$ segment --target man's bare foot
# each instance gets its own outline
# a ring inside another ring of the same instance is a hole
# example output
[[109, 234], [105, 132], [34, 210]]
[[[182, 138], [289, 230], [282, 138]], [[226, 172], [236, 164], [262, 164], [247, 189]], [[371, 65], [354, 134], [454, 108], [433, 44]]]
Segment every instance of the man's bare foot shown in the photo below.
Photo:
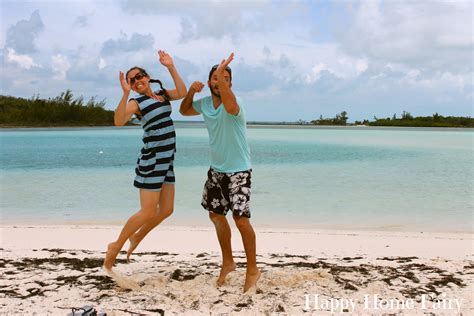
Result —
[[247, 271], [243, 292], [245, 293], [249, 292], [252, 288], [256, 287], [256, 285], [258, 281], [261, 276], [261, 273], [258, 269], [257, 271], [253, 273], [248, 273]]
[[129, 239], [129, 247], [127, 251], [127, 260], [128, 262], [131, 255], [138, 245], [139, 243], [140, 242], [136, 240], [135, 235], [132, 235]]
[[115, 244], [117, 243], [113, 242], [109, 244], [108, 244], [106, 256], [104, 262], [103, 267], [108, 270], [111, 270], [115, 262], [117, 256], [121, 249]]
[[231, 272], [236, 270], [236, 264], [234, 263], [224, 266], [224, 264], [221, 268], [220, 274], [216, 282], [216, 284], [218, 287], [224, 285], [226, 276]]

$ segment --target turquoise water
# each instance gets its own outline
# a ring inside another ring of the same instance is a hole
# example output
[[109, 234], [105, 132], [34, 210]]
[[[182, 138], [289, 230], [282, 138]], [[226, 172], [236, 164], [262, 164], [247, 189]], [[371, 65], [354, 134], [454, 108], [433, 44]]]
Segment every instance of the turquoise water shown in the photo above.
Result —
[[[256, 226], [268, 227], [405, 230], [440, 231], [472, 231], [474, 200], [473, 132], [466, 130], [434, 130], [347, 128], [249, 128], [248, 133], [253, 163], [252, 219]], [[52, 129], [0, 130], [1, 152], [1, 215], [3, 223], [122, 223], [139, 208], [138, 191], [132, 185], [137, 154], [141, 146], [141, 128], [113, 128], [85, 129]], [[175, 212], [169, 223], [177, 225], [208, 225], [207, 213], [200, 207], [200, 197], [208, 166], [208, 143], [207, 132], [204, 128], [177, 125], [178, 140], [175, 167], [177, 180], [176, 189]]]

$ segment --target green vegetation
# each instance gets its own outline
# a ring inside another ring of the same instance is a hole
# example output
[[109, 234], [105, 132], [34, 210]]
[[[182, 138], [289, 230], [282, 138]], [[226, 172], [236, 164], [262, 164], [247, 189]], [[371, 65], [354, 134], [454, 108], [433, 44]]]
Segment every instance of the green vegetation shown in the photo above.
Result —
[[[404, 111], [399, 119], [395, 114], [391, 117], [380, 119], [374, 116], [373, 121], [366, 120], [360, 121], [355, 121], [353, 125], [381, 126], [415, 127], [457, 127], [474, 128], [474, 118], [468, 117], [455, 117], [451, 116], [445, 117], [436, 113], [431, 116], [423, 117], [414, 117], [408, 112]], [[348, 117], [346, 111], [343, 111], [334, 118], [323, 118], [321, 114], [320, 119], [311, 121], [310, 124], [317, 125], [351, 125], [353, 124], [347, 124]], [[296, 124], [305, 124], [305, 121], [299, 120]]]
[[335, 118], [325, 118], [321, 115], [319, 119], [311, 121], [311, 124], [318, 125], [346, 125], [347, 123], [348, 118], [347, 113], [348, 112], [344, 111], [339, 114], [337, 114]]
[[408, 112], [403, 111], [401, 118], [397, 118], [395, 113], [392, 118], [388, 117], [384, 119], [379, 119], [375, 118], [374, 122], [369, 122], [368, 125], [373, 126], [389, 126], [412, 127], [467, 127], [474, 128], [474, 118], [466, 117], [455, 117], [451, 116], [445, 117], [436, 113], [431, 116], [421, 117], [414, 117]]
[[35, 96], [30, 99], [26, 99], [8, 96], [0, 96], [0, 126], [5, 127], [43, 127], [66, 126], [109, 126], [113, 125], [114, 111], [104, 110], [105, 100], [98, 101], [93, 97], [85, 103], [82, 96], [78, 98], [74, 99], [70, 89], [56, 97], [45, 100]]

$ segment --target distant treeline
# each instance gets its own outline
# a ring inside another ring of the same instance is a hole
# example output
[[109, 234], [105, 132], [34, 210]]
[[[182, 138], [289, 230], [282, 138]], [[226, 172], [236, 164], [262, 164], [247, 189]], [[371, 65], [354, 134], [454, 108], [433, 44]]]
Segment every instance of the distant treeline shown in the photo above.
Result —
[[432, 116], [420, 117], [414, 117], [408, 112], [404, 111], [399, 119], [395, 113], [391, 119], [390, 117], [384, 118], [378, 118], [374, 117], [374, 121], [369, 123], [369, 125], [374, 126], [395, 126], [424, 127], [474, 127], [474, 118], [466, 117], [442, 116], [435, 112]]
[[347, 125], [348, 116], [346, 111], [344, 111], [339, 114], [337, 114], [335, 118], [325, 118], [321, 115], [319, 119], [311, 121], [311, 124], [318, 125]]
[[[421, 117], [414, 117], [408, 112], [404, 111], [399, 119], [395, 113], [392, 117], [382, 118], [374, 117], [373, 121], [366, 120], [360, 121], [356, 121], [352, 124], [347, 124], [348, 116], [345, 110], [333, 118], [323, 118], [321, 114], [320, 119], [311, 121], [309, 124], [317, 125], [356, 125], [379, 126], [389, 126], [412, 127], [465, 127], [474, 128], [474, 118], [466, 117], [443, 116], [436, 113], [431, 116]], [[308, 124], [305, 121], [299, 120], [298, 124]]]
[[[98, 101], [93, 97], [86, 102], [82, 96], [75, 99], [70, 89], [53, 98], [40, 99], [38, 95], [28, 99], [0, 95], [0, 127], [44, 127], [67, 126], [114, 126], [114, 112], [104, 109], [105, 100]], [[392, 117], [382, 118], [373, 117], [373, 121], [366, 120], [357, 121], [353, 124], [348, 123], [348, 113], [344, 111], [331, 118], [325, 118], [321, 115], [319, 119], [308, 122], [300, 120], [295, 124], [306, 125], [337, 125], [341, 126], [350, 125], [418, 127], [465, 127], [474, 128], [474, 119], [470, 117], [455, 117], [451, 116], [445, 117], [436, 113], [431, 116], [423, 117], [414, 117], [409, 113], [404, 111], [399, 119], [395, 113]], [[287, 125], [296, 123], [285, 123]]]
[[39, 96], [34, 96], [30, 99], [19, 98], [10, 96], [0, 96], [0, 126], [7, 127], [43, 127], [66, 126], [109, 126], [114, 124], [114, 112], [109, 110], [104, 109], [105, 100], [97, 101], [93, 96], [89, 101], [85, 102], [82, 96], [75, 99], [70, 89], [54, 98], [44, 99], [40, 99]]

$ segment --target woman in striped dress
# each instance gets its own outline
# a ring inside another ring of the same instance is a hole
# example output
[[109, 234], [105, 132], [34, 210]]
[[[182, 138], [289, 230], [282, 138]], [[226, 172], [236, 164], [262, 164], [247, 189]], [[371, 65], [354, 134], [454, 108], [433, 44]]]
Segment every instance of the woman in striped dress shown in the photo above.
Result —
[[[143, 140], [144, 145], [140, 153], [135, 170], [136, 174], [134, 185], [140, 192], [140, 210], [130, 217], [126, 223], [116, 241], [109, 244], [104, 262], [104, 269], [111, 271], [118, 254], [127, 240], [131, 243], [127, 253], [127, 259], [146, 234], [172, 214], [174, 206], [174, 179], [173, 164], [175, 149], [175, 134], [173, 122], [170, 116], [171, 112], [170, 100], [182, 99], [186, 95], [187, 90], [175, 67], [171, 56], [163, 51], [158, 51], [160, 63], [168, 69], [176, 87], [174, 90], [165, 90], [159, 80], [151, 79], [145, 70], [139, 67], [133, 67], [125, 75], [121, 71], [119, 77], [123, 91], [123, 95], [115, 112], [114, 120], [115, 126], [121, 126], [127, 123], [134, 113], [141, 116], [141, 124], [144, 130]], [[161, 90], [154, 92], [149, 84], [155, 82], [159, 83]], [[137, 92], [141, 96], [129, 99], [130, 90]]]

